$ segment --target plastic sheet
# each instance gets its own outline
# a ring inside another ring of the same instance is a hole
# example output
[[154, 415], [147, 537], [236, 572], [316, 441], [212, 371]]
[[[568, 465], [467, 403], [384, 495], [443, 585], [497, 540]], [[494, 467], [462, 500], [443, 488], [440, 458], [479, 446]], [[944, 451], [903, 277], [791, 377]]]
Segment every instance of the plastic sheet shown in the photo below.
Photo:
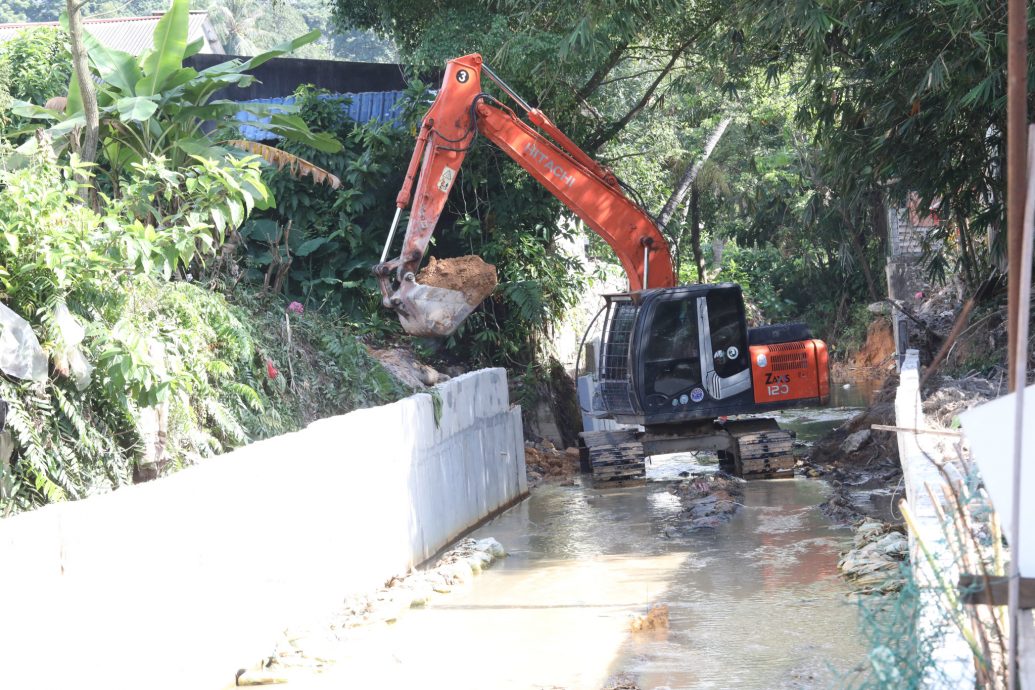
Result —
[[48, 359], [29, 323], [23, 318], [5, 305], [0, 304], [0, 371], [14, 378], [38, 381], [46, 380], [48, 373]]

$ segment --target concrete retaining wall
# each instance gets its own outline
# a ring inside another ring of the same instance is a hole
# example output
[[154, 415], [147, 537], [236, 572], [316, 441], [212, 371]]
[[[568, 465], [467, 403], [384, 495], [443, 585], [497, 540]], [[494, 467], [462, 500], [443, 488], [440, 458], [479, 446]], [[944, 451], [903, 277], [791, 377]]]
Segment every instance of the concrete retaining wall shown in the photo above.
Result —
[[345, 596], [375, 589], [390, 576], [428, 558], [469, 527], [527, 493], [520, 408], [509, 406], [505, 371], [494, 368], [462, 376], [438, 386], [442, 416], [436, 425], [433, 399], [427, 394], [317, 422], [303, 431], [257, 443], [154, 482], [74, 503], [56, 505], [0, 521], [0, 688], [58, 688], [221, 688], [232, 682], [234, 670], [257, 661], [285, 626], [332, 612]]
[[[931, 645], [931, 653], [936, 662], [936, 670], [925, 679], [924, 687], [948, 690], [964, 690], [975, 686], [974, 660], [969, 646], [957, 627], [947, 620], [943, 597], [932, 590], [938, 586], [939, 576], [943, 581], [954, 583], [958, 581], [959, 571], [936, 509], [925, 486], [940, 487], [946, 479], [934, 461], [941, 458], [941, 452], [928, 443], [932, 436], [907, 432], [897, 432], [897, 439], [908, 503], [918, 530], [909, 534], [910, 556], [914, 578], [921, 589], [921, 602], [917, 624], [917, 636], [921, 643]], [[926, 425], [919, 393], [919, 354], [917, 350], [907, 350], [903, 361], [895, 403], [897, 426], [906, 429], [925, 429]], [[920, 548], [918, 540], [922, 541], [931, 555], [929, 561]]]

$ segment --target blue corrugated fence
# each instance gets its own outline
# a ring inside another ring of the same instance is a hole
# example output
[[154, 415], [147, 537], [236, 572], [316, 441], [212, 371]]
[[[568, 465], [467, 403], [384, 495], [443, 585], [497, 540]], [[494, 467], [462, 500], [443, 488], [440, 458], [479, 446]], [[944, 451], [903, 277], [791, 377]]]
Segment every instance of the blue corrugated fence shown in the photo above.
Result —
[[[348, 118], [358, 123], [364, 123], [375, 120], [380, 121], [395, 121], [399, 115], [400, 101], [403, 95], [402, 91], [329, 94], [318, 97], [323, 99], [342, 98], [342, 106], [347, 109]], [[250, 113], [241, 111], [234, 116], [240, 123], [240, 133], [243, 138], [254, 141], [277, 140], [277, 135], [246, 123], [251, 122], [269, 123], [270, 117], [258, 117]], [[242, 102], [248, 104], [266, 104], [292, 106], [295, 102], [295, 96], [278, 98], [257, 99]], [[283, 112], [273, 107], [272, 113]]]

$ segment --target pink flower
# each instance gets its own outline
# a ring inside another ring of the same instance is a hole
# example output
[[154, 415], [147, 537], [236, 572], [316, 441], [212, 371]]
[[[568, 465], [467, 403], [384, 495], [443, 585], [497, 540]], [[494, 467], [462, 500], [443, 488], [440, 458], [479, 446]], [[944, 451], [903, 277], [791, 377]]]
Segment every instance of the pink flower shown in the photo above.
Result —
[[276, 379], [279, 374], [279, 370], [273, 364], [272, 360], [268, 359], [266, 361], [266, 368], [267, 374], [270, 379]]
[[288, 312], [300, 315], [304, 313], [304, 308], [302, 304], [297, 301], [292, 301], [287, 307]]
[[924, 294], [922, 291], [918, 291], [915, 295], [915, 299], [919, 300], [924, 298]]

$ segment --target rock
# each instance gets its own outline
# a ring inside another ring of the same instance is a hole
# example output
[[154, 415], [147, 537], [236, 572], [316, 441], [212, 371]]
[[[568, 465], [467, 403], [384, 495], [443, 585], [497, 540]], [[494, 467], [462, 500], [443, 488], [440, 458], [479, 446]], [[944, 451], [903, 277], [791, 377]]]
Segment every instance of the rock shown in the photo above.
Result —
[[691, 507], [690, 514], [693, 519], [710, 516], [716, 512], [713, 504], [709, 503], [698, 503]]
[[867, 312], [874, 314], [882, 315], [891, 313], [891, 305], [884, 301], [880, 302], [870, 303], [867, 307]]
[[491, 555], [481, 552], [477, 552], [463, 559], [464, 561], [470, 568], [475, 575], [479, 573], [493, 561]]
[[418, 370], [418, 379], [426, 386], [433, 386], [439, 383], [449, 380], [449, 376], [426, 365], [419, 365]]
[[695, 530], [700, 529], [712, 529], [718, 527], [723, 521], [718, 517], [713, 515], [694, 519], [691, 524], [691, 528]]
[[732, 512], [736, 510], [737, 504], [729, 500], [723, 500], [715, 503], [714, 506], [714, 511], [717, 513], [723, 514]]
[[370, 355], [379, 361], [386, 370], [398, 380], [410, 388], [419, 389], [448, 380], [450, 377], [419, 361], [418, 356], [411, 350], [399, 347], [380, 350], [367, 344], [366, 348]]
[[814, 468], [809, 468], [806, 472], [806, 476], [810, 478], [817, 478], [822, 476], [822, 473], [818, 470]]
[[506, 552], [500, 543], [495, 539], [490, 537], [478, 541], [476, 546], [479, 550], [484, 551], [490, 554], [495, 558], [502, 558], [506, 556]]
[[871, 429], [863, 429], [849, 435], [841, 444], [840, 450], [845, 453], [852, 453], [856, 452], [865, 444], [870, 440], [871, 434]]

